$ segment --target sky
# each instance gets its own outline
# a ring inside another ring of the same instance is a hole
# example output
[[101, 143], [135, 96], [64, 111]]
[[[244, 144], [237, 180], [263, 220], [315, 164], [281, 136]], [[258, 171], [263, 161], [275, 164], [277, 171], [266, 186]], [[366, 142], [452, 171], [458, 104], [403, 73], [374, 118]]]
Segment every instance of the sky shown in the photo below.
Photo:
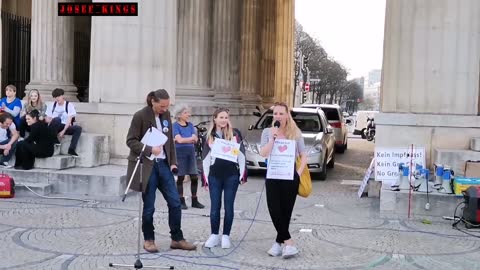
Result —
[[385, 5], [385, 0], [295, 0], [295, 18], [303, 27], [304, 31], [313, 37], [317, 38], [329, 56], [344, 65], [349, 73], [348, 79], [356, 77], [367, 76], [368, 72], [373, 69], [382, 69]]

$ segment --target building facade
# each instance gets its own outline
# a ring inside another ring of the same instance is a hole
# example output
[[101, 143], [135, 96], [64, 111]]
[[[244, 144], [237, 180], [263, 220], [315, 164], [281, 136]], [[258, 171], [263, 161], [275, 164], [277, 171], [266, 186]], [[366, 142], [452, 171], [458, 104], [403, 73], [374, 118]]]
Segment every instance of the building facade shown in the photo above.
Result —
[[[2, 89], [9, 83], [17, 84], [22, 92], [31, 89], [40, 89], [43, 98], [51, 98], [51, 91], [57, 87], [63, 88], [69, 101], [82, 101], [76, 105], [79, 115], [78, 120], [87, 132], [109, 134], [113, 142], [111, 151], [112, 157], [123, 158], [128, 154], [125, 138], [133, 113], [144, 105], [147, 92], [161, 88], [166, 89], [171, 94], [172, 110], [180, 103], [188, 103], [193, 109], [194, 121], [209, 119], [214, 107], [229, 106], [234, 124], [242, 129], [254, 120], [252, 113], [258, 105], [269, 105], [276, 101], [284, 101], [291, 104], [293, 99], [294, 0], [138, 0], [138, 17], [57, 17], [57, 0], [2, 0], [2, 44], [6, 44], [2, 50]], [[30, 48], [28, 56], [14, 49], [19, 46], [11, 40], [14, 35], [27, 37], [20, 40], [22, 46]], [[10, 68], [13, 64], [18, 65], [18, 58], [25, 59], [19, 70]], [[19, 54], [15, 60], [5, 55]], [[18, 26], [18, 21], [22, 21], [24, 26]], [[25, 34], [22, 29], [31, 32]]]
[[412, 144], [426, 147], [427, 164], [432, 165], [434, 148], [469, 149], [471, 137], [480, 137], [480, 93], [479, 89], [480, 65], [480, 1], [476, 0], [453, 1], [397, 0], [386, 0], [386, 13], [380, 113], [374, 118], [377, 126], [376, 137], [376, 145], [391, 147], [407, 147]]

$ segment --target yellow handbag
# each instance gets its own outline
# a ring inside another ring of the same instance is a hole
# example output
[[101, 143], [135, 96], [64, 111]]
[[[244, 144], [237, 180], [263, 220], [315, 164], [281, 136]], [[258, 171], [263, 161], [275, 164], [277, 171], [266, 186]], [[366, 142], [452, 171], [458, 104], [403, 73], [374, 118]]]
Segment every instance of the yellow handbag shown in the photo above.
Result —
[[[309, 196], [312, 190], [312, 185], [310, 173], [308, 167], [306, 166], [300, 176], [300, 180], [298, 192], [298, 195], [305, 198]], [[299, 156], [296, 160], [296, 164], [297, 168], [300, 166], [301, 162], [301, 158]]]

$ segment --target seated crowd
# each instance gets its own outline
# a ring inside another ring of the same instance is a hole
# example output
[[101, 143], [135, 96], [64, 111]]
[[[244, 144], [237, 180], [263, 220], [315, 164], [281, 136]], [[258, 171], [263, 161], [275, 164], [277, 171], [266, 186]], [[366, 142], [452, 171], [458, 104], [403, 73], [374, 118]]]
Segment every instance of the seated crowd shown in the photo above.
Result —
[[56, 100], [48, 105], [42, 101], [39, 91], [35, 89], [30, 90], [28, 94], [25, 106], [23, 106], [21, 100], [16, 97], [16, 87], [13, 85], [8, 85], [5, 89], [6, 97], [0, 99], [0, 166], [7, 167], [14, 167], [10, 164], [10, 160], [15, 153], [15, 169], [29, 170], [33, 168], [36, 157], [42, 158], [51, 157], [54, 152], [54, 145], [59, 144], [64, 135], [72, 135], [72, 139], [69, 147], [68, 154], [74, 156], [79, 156], [76, 152], [76, 147], [82, 131], [81, 127], [75, 124], [76, 111], [73, 104], [65, 99], [64, 94], [64, 90], [57, 88], [52, 91], [52, 97]]

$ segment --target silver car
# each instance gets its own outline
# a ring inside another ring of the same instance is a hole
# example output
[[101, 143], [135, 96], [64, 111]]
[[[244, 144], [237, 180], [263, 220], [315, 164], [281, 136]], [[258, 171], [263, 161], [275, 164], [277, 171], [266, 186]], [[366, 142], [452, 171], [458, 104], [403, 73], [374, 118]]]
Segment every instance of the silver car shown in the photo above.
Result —
[[340, 106], [336, 104], [302, 104], [301, 108], [321, 108], [324, 112], [326, 116], [328, 123], [333, 127], [334, 131], [335, 143], [335, 147], [337, 152], [342, 153], [348, 148], [348, 129], [346, 125], [351, 123], [351, 119], [344, 119], [344, 117]]
[[[313, 173], [312, 178], [317, 178], [321, 180], [325, 180], [327, 176], [327, 168], [333, 168], [335, 161], [335, 154], [334, 147], [335, 141], [332, 128], [327, 121], [324, 113], [321, 109], [293, 108], [292, 112], [292, 116], [297, 125], [301, 129], [307, 151], [307, 162], [310, 172]], [[263, 129], [272, 126], [273, 116], [273, 110], [271, 108], [262, 114], [256, 124], [250, 126], [244, 140], [246, 150], [247, 168], [250, 170], [266, 170], [267, 166], [266, 159], [260, 156], [259, 152], [261, 136]]]

